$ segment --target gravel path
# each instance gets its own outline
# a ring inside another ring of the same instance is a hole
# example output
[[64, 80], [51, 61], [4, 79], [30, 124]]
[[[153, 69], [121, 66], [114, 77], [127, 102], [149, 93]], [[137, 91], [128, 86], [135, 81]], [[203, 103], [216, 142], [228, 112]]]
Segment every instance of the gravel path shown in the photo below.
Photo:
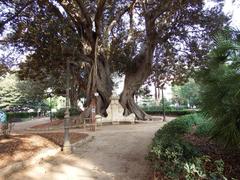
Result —
[[[120, 125], [99, 127], [97, 131], [89, 134], [94, 136], [94, 139], [90, 142], [82, 146], [77, 148], [73, 154], [69, 155], [58, 154], [57, 156], [49, 160], [23, 170], [12, 175], [7, 179], [16, 180], [29, 180], [31, 179], [38, 180], [42, 179], [47, 180], [91, 180], [145, 180], [149, 179], [150, 171], [148, 162], [145, 159], [148, 149], [150, 143], [154, 134], [164, 123], [160, 121], [154, 121], [152, 122], [145, 122], [133, 125]], [[173, 118], [168, 118], [169, 120]]]

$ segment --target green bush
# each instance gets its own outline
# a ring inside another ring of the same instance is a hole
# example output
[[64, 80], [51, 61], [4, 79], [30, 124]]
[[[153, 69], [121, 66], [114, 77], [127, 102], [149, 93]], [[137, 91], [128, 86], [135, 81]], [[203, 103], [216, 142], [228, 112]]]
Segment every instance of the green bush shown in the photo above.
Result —
[[69, 112], [70, 110], [70, 116], [76, 116], [81, 114], [81, 110], [80, 110], [76, 108], [70, 108]]
[[[180, 177], [185, 177], [185, 179], [196, 179], [214, 177], [215, 179], [222, 178], [222, 172], [215, 171], [211, 172], [205, 169], [205, 165], [207, 161], [205, 157], [201, 155], [197, 148], [188, 142], [183, 139], [183, 134], [189, 133], [193, 130], [193, 126], [197, 127], [196, 130], [199, 134], [203, 134], [210, 130], [210, 125], [207, 129], [205, 118], [200, 114], [192, 114], [188, 115], [182, 116], [168, 123], [161, 129], [156, 132], [155, 136], [151, 145], [151, 149], [148, 155], [148, 159], [152, 162], [153, 167], [157, 172], [159, 171], [163, 172], [167, 179], [177, 179]], [[216, 162], [212, 162], [213, 165]]]
[[[224, 162], [221, 160], [213, 160], [208, 156], [199, 156], [201, 157], [196, 157], [192, 159], [184, 164], [184, 173], [185, 179], [189, 180], [202, 179], [210, 179], [215, 180], [220, 179], [227, 180], [227, 179], [224, 175]], [[207, 164], [212, 164], [213, 169], [211, 170], [209, 170], [206, 168]]]
[[[199, 112], [199, 110], [188, 110], [184, 109], [186, 110], [165, 110], [165, 114], [171, 116], [180, 116], [184, 115], [191, 114]], [[159, 109], [155, 108], [157, 109], [151, 108], [153, 109], [149, 108], [143, 108], [143, 109], [147, 114], [154, 115], [158, 115], [163, 114], [163, 111]]]
[[[55, 114], [55, 116], [59, 119], [63, 119], [64, 118], [66, 109], [64, 108], [62, 108], [58, 110]], [[81, 111], [79, 109], [75, 108], [71, 108], [69, 109], [70, 115], [71, 116], [73, 116], [80, 115]]]
[[161, 129], [157, 131], [156, 136], [160, 135], [162, 136], [166, 136], [164, 135], [170, 134], [176, 136], [180, 136], [190, 131], [193, 125], [197, 126], [198, 125], [202, 124], [204, 121], [202, 115], [198, 114], [194, 113], [196, 114], [192, 114], [179, 117], [172, 121], [168, 123]]
[[197, 150], [190, 143], [183, 141], [182, 137], [185, 133], [190, 132], [192, 126], [197, 124], [199, 119], [197, 114], [185, 115], [187, 116], [177, 118], [177, 119], [172, 121], [167, 124], [161, 129], [156, 132], [148, 158], [153, 162], [155, 170], [159, 171], [159, 170], [163, 171], [168, 178], [177, 178], [183, 171], [184, 162], [188, 159], [193, 157], [198, 154]]
[[[145, 111], [154, 112], [162, 111], [162, 109], [163, 111], [162, 106], [157, 105], [154, 105], [150, 106], [144, 106], [140, 107]], [[165, 111], [170, 111], [175, 109], [169, 106], [167, 106], [166, 108], [165, 106]]]
[[201, 88], [200, 94], [201, 104], [201, 108], [204, 113], [215, 123], [212, 129], [213, 137], [215, 139], [226, 147], [226, 148], [233, 149], [233, 148], [240, 149], [240, 91], [240, 78], [239, 73], [240, 55], [239, 57], [240, 49], [240, 37], [239, 39], [240, 32], [235, 30], [226, 30], [219, 34], [215, 38], [215, 45], [213, 50], [209, 53], [208, 60], [206, 63], [206, 66], [197, 73], [196, 77]]
[[59, 119], [63, 119], [65, 115], [65, 110], [66, 109], [62, 108], [60, 109], [55, 113], [54, 114], [55, 117]]
[[26, 118], [37, 117], [37, 112], [8, 112], [7, 115], [7, 119], [10, 121], [14, 122], [21, 121], [21, 120]]
[[205, 119], [207, 120], [198, 126], [197, 127], [195, 131], [195, 134], [198, 136], [204, 136], [208, 137], [206, 136], [211, 136], [213, 127], [214, 127], [214, 123], [212, 121]]

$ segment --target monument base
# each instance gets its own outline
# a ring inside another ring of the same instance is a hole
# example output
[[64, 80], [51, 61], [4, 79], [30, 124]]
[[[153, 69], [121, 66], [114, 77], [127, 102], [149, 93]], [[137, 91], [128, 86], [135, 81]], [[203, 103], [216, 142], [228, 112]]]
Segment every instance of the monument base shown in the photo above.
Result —
[[107, 109], [108, 116], [106, 117], [101, 117], [100, 119], [99, 115], [96, 116], [97, 122], [98, 123], [102, 124], [103, 123], [109, 123], [116, 124], [116, 125], [121, 123], [122, 122], [128, 122], [132, 124], [136, 123], [135, 122], [135, 115], [133, 114], [128, 115], [130, 116], [123, 116], [123, 114], [124, 110], [119, 102], [119, 96], [117, 96], [117, 94], [113, 92], [113, 94], [110, 99], [111, 99], [111, 101], [109, 107]]

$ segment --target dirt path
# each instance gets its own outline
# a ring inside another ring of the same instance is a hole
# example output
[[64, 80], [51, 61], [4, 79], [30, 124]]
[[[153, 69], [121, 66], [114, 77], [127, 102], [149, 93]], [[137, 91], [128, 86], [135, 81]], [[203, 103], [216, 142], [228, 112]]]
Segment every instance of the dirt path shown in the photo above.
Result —
[[14, 123], [13, 130], [13, 132], [20, 132], [24, 131], [24, 130], [36, 125], [46, 123], [50, 121], [49, 118], [50, 117], [42, 117], [44, 118], [40, 118], [36, 119], [38, 118], [31, 120], [22, 122], [18, 122]]
[[76, 149], [74, 153], [70, 155], [66, 155], [60, 154], [50, 160], [41, 163], [33, 167], [30, 167], [20, 172], [14, 174], [6, 179], [16, 180], [21, 179], [28, 180], [32, 179], [41, 180], [39, 179], [50, 180], [60, 179], [67, 180], [93, 180], [97, 179], [102, 180], [145, 180], [149, 179], [150, 170], [149, 165], [145, 158], [148, 151], [148, 147], [155, 132], [165, 123], [158, 121], [150, 122], [132, 125], [127, 125], [105, 126], [99, 128], [96, 133], [90, 133], [95, 137], [92, 141], [85, 145]]

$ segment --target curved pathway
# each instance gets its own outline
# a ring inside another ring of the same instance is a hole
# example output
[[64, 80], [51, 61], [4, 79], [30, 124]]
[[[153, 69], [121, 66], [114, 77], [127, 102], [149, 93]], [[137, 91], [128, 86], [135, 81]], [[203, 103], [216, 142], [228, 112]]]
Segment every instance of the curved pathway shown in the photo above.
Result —
[[15, 133], [24, 132], [24, 130], [36, 125], [41, 124], [47, 123], [51, 121], [50, 120], [49, 117], [43, 117], [41, 118], [35, 118], [32, 120], [21, 122], [15, 122], [13, 128], [12, 132], [13, 131]]
[[148, 152], [148, 149], [155, 132], [164, 124], [162, 121], [154, 121], [150, 122], [145, 122], [133, 125], [125, 125], [105, 126], [99, 127], [97, 131], [89, 134], [94, 136], [94, 139], [90, 142], [80, 147], [76, 148], [73, 154], [67, 155], [59, 154], [53, 158], [42, 162], [32, 167], [27, 168], [21, 171], [11, 175], [8, 179], [14, 180], [21, 179], [27, 180], [34, 179], [38, 180], [42, 179], [47, 180], [61, 180], [93, 180], [97, 179], [102, 180], [145, 180], [149, 179], [150, 171], [148, 162], [145, 158]]

